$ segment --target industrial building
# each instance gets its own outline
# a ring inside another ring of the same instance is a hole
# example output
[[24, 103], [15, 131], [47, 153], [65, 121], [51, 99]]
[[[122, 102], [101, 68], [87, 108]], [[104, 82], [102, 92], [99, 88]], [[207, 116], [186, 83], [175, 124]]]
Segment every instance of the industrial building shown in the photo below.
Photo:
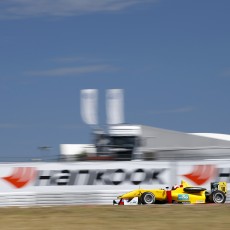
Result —
[[98, 160], [190, 160], [225, 159], [230, 159], [230, 135], [213, 133], [187, 133], [164, 129], [149, 126], [139, 125], [127, 125], [115, 125], [109, 126], [107, 131], [105, 132], [94, 131], [94, 143], [90, 144], [60, 144], [61, 159], [66, 160], [77, 160], [81, 159]]

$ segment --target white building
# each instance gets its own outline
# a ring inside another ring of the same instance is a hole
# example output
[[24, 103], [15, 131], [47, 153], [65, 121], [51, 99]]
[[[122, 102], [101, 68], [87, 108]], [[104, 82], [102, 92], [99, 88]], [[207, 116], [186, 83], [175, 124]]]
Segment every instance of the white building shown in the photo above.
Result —
[[95, 133], [95, 143], [88, 145], [74, 145], [63, 144], [60, 146], [61, 156], [65, 158], [69, 156], [80, 155], [78, 154], [86, 153], [91, 156], [93, 155], [98, 156], [111, 156], [115, 159], [126, 160], [154, 160], [187, 159], [207, 159], [226, 158], [230, 158], [230, 135], [211, 133], [186, 133], [147, 126], [139, 125], [113, 125], [108, 128], [107, 134], [99, 135]]

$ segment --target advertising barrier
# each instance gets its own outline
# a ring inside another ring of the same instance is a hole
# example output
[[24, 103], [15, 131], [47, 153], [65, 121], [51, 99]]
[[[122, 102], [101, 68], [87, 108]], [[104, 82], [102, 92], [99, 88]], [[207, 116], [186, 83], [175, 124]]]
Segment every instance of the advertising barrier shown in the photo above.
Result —
[[139, 188], [161, 188], [170, 187], [176, 184], [180, 184], [180, 180], [185, 180], [193, 186], [201, 186], [210, 189], [210, 183], [216, 181], [226, 181], [230, 190], [230, 161], [197, 161], [177, 162], [173, 161], [169, 162], [149, 161], [134, 161], [112, 162], [87, 162], [65, 163], [28, 163], [0, 164], [0, 205], [4, 206], [13, 205], [40, 205], [75, 204], [110, 204], [115, 197], [123, 192]]

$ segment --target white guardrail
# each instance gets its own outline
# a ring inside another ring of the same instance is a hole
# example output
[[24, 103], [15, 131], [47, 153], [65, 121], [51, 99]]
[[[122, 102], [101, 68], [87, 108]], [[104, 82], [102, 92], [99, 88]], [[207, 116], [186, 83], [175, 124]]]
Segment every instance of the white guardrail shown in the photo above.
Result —
[[0, 207], [11, 206], [44, 206], [67, 205], [112, 205], [113, 201], [118, 195], [122, 194], [128, 190], [118, 192], [114, 191], [106, 191], [101, 191], [87, 192], [68, 192], [62, 193], [58, 192], [46, 193], [35, 193], [31, 192], [21, 193], [4, 193], [0, 194]]
[[[59, 192], [53, 193], [37, 193], [39, 194], [32, 193], [0, 194], [0, 207], [15, 206], [46, 206], [69, 205], [112, 205], [112, 201], [120, 194], [124, 193], [125, 191], [116, 192], [112, 191], [97, 191], [93, 192], [75, 192], [57, 193]], [[226, 203], [230, 203], [230, 191], [227, 195]]]

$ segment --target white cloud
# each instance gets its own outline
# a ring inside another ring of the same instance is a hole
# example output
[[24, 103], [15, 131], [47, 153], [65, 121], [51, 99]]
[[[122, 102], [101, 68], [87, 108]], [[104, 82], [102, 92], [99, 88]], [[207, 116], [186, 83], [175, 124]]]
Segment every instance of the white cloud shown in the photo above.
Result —
[[67, 63], [80, 62], [84, 62], [86, 59], [82, 57], [56, 57], [58, 58], [53, 58], [49, 60], [60, 63]]
[[86, 57], [77, 57], [71, 56], [73, 57], [59, 57], [48, 59], [51, 61], [59, 63], [92, 63], [90, 64], [95, 63], [93, 64], [97, 63], [100, 63], [106, 61], [103, 59], [98, 59]]
[[85, 74], [92, 73], [96, 73], [101, 72], [99, 73], [106, 72], [112, 72], [117, 70], [118, 69], [110, 65], [90, 65], [88, 66], [72, 67], [68, 67], [58, 68], [40, 71], [27, 71], [26, 74], [32, 76], [64, 76]]
[[0, 0], [0, 17], [4, 18], [21, 17], [32, 17], [48, 15], [53, 16], [70, 16], [78, 14], [87, 13], [109, 11], [119, 11], [125, 9], [134, 5], [139, 4], [152, 3], [158, 0]]

